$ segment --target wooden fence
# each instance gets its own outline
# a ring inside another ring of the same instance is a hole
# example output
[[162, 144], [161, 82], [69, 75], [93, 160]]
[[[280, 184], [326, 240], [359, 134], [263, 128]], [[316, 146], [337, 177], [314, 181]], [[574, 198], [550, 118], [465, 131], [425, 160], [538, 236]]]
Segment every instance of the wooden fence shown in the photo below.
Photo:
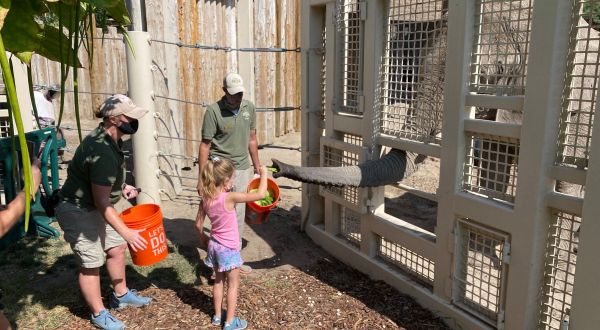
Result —
[[[248, 89], [254, 85], [254, 90], [247, 90], [245, 97], [253, 99], [258, 108], [267, 108], [288, 106], [297, 107], [300, 102], [300, 53], [292, 51], [284, 52], [245, 52], [198, 48], [190, 45], [219, 46], [237, 48], [253, 45], [257, 47], [294, 49], [300, 47], [299, 36], [299, 0], [258, 0], [248, 3], [231, 0], [177, 0], [146, 0], [147, 29], [152, 38], [153, 77], [156, 108], [161, 117], [158, 129], [159, 136], [178, 137], [179, 144], [165, 137], [159, 139], [159, 146], [191, 157], [197, 153], [197, 142], [192, 140], [199, 140], [205, 104], [213, 103], [222, 96], [222, 78], [227, 72], [238, 71], [242, 74]], [[80, 70], [78, 84], [80, 92], [79, 103], [83, 119], [93, 119], [93, 112], [107, 96], [113, 93], [126, 93], [128, 89], [125, 49], [121, 36], [111, 29], [104, 37], [99, 29], [95, 33], [93, 63], [90, 67], [85, 54], [81, 53], [80, 57], [85, 68]], [[299, 111], [260, 112], [257, 119], [257, 131], [260, 144], [273, 143], [276, 137], [300, 129]], [[60, 83], [60, 65], [34, 55], [32, 67], [34, 84], [51, 85]], [[67, 123], [74, 123], [72, 83], [70, 77], [66, 84], [65, 110], [64, 119]], [[245, 63], [254, 63], [253, 68], [239, 67]], [[250, 56], [250, 61], [239, 61], [241, 56]], [[244, 72], [253, 73], [250, 77], [244, 76]]]

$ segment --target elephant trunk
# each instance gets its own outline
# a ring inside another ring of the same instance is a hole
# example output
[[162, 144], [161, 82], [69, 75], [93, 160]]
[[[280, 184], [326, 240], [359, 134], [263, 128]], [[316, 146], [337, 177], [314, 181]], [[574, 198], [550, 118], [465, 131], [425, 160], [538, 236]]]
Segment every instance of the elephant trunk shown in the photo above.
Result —
[[397, 149], [392, 149], [386, 155], [377, 160], [368, 161], [362, 164], [353, 166], [331, 167], [303, 167], [290, 165], [272, 158], [273, 166], [278, 171], [274, 173], [274, 178], [283, 177], [303, 182], [328, 186], [340, 186], [373, 187], [396, 183], [409, 176], [417, 170], [419, 164], [425, 160], [425, 156]]

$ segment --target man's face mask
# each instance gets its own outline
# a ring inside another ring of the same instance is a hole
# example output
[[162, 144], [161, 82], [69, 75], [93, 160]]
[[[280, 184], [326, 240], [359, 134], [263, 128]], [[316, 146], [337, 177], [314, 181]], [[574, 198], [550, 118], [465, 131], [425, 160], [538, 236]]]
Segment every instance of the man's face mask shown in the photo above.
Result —
[[139, 125], [138, 120], [134, 119], [130, 119], [130, 121], [128, 122], [121, 122], [121, 125], [117, 127], [123, 134], [126, 134], [131, 135], [136, 133], [138, 129]]

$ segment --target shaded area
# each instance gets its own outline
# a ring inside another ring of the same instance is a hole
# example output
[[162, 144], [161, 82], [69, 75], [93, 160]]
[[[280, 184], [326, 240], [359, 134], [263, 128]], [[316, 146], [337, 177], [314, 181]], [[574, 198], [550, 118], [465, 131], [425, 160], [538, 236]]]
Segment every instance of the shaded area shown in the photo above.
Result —
[[405, 221], [430, 232], [434, 234], [437, 221], [437, 202], [432, 201], [409, 193], [404, 193], [397, 197], [386, 197], [384, 200], [385, 207], [384, 212]]

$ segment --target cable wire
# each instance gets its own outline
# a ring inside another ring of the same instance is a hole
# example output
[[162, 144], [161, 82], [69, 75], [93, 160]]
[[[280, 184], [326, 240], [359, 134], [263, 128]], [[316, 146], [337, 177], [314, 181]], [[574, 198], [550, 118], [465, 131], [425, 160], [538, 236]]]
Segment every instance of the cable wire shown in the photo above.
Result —
[[204, 45], [196, 43], [197, 44], [186, 44], [180, 41], [168, 41], [153, 39], [150, 41], [170, 45], [174, 45], [181, 48], [188, 48], [210, 50], [221, 50], [227, 52], [235, 51], [244, 52], [279, 52], [277, 53], [286, 52], [300, 52], [302, 48], [291, 48], [269, 47], [261, 47], [243, 48], [229, 47], [217, 45]]

